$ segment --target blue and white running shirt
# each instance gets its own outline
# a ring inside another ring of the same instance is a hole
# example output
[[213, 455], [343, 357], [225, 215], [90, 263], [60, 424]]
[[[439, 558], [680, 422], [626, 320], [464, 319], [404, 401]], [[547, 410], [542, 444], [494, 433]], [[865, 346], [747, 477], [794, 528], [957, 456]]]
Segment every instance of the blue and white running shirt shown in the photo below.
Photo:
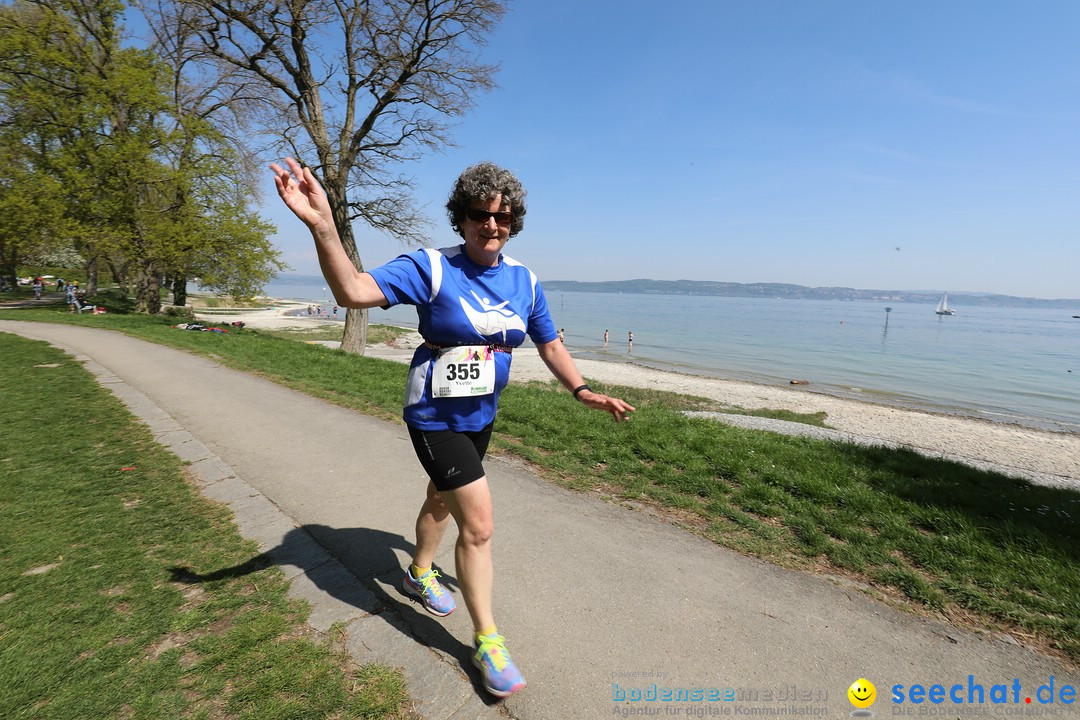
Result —
[[[544, 294], [535, 274], [523, 265], [503, 255], [496, 267], [481, 266], [469, 259], [462, 245], [436, 250], [424, 249], [403, 255], [369, 272], [387, 299], [388, 305], [411, 304], [417, 307], [420, 333], [426, 341], [444, 347], [495, 343], [512, 347], [520, 347], [527, 335], [537, 344], [550, 342], [558, 338]], [[496, 381], [494, 393], [475, 397], [432, 398], [431, 371], [437, 351], [421, 344], [414, 353], [407, 383], [403, 416], [407, 425], [422, 430], [480, 431], [494, 420], [499, 396], [509, 379], [511, 354], [495, 352]]]

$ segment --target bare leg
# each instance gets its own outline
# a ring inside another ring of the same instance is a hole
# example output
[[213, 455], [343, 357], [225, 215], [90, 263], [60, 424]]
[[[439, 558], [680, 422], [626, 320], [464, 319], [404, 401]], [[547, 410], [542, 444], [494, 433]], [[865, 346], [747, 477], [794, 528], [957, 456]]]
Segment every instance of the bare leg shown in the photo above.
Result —
[[449, 523], [450, 513], [433, 484], [429, 481], [427, 488], [427, 497], [419, 512], [416, 522], [416, 548], [413, 558], [413, 564], [421, 568], [430, 567]]
[[487, 478], [483, 477], [456, 490], [440, 492], [443, 502], [455, 519], [459, 532], [455, 550], [457, 578], [461, 588], [462, 594], [476, 630], [480, 631], [495, 626], [492, 608], [493, 578], [493, 565], [491, 551], [491, 539], [493, 532], [493, 505]]

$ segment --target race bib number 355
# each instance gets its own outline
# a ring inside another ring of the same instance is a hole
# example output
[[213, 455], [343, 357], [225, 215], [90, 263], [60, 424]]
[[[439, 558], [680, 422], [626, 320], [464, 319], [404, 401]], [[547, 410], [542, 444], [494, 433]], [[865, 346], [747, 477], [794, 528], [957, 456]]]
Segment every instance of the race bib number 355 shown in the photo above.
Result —
[[484, 346], [461, 346], [445, 349], [435, 361], [432, 376], [432, 394], [434, 398], [467, 397], [491, 394], [495, 389], [495, 357], [491, 348]]

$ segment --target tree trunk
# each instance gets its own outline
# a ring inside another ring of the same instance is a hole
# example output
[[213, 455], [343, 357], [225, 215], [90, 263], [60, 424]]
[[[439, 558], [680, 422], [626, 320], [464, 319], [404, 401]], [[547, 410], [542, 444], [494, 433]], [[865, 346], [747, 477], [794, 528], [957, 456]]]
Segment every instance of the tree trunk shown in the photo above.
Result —
[[368, 309], [346, 309], [345, 324], [341, 344], [341, 350], [363, 355], [366, 348], [366, 338], [368, 326]]
[[187, 279], [186, 275], [179, 275], [174, 277], [171, 286], [173, 297], [173, 305], [178, 306], [182, 306], [186, 305], [187, 295]]
[[[358, 271], [363, 272], [363, 265], [360, 259], [348, 215], [348, 210], [343, 181], [337, 182], [333, 176], [328, 173], [325, 185], [333, 216], [345, 252]], [[368, 324], [368, 310], [347, 309], [344, 330], [340, 348], [344, 351], [361, 355], [365, 353]]]
[[[17, 287], [17, 263], [18, 257], [17, 250], [13, 243], [9, 254], [4, 252], [0, 267], [2, 267], [4, 275], [8, 281], [11, 288]], [[0, 243], [0, 249], [4, 245]]]
[[110, 257], [106, 260], [113, 278], [113, 281], [116, 282], [121, 293], [125, 297], [132, 295], [131, 281], [128, 270], [129, 264], [125, 264], [122, 268], [118, 268], [115, 263]]
[[97, 261], [97, 257], [93, 256], [87, 263], [86, 268], [87, 281], [85, 291], [86, 297], [92, 297], [96, 295], [98, 283]]
[[161, 312], [162, 305], [160, 291], [160, 281], [157, 273], [149, 272], [148, 276], [147, 301], [147, 312], [150, 314], [157, 314]]
[[140, 269], [136, 280], [136, 312], [151, 314], [156, 314], [160, 312], [161, 308], [159, 276], [150, 265], [146, 265]]

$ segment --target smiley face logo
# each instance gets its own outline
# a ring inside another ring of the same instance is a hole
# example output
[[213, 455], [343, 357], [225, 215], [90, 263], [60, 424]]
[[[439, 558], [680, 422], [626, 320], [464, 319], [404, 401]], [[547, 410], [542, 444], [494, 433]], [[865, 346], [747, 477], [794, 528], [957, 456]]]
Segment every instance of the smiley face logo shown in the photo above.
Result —
[[859, 678], [848, 689], [848, 697], [853, 706], [857, 708], [863, 709], [867, 708], [873, 704], [876, 698], [876, 688], [872, 683], [864, 678]]

